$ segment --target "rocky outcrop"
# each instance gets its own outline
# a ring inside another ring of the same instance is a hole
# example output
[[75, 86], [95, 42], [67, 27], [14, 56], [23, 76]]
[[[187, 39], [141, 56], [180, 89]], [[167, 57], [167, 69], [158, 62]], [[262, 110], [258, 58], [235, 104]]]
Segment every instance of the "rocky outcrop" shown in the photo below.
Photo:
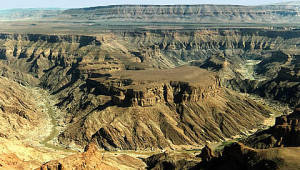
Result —
[[37, 126], [39, 126], [41, 121], [44, 120], [38, 116], [43, 115], [41, 109], [39, 109], [30, 91], [24, 87], [20, 86], [19, 84], [8, 79], [0, 76], [0, 117], [0, 121], [2, 126], [0, 128], [1, 134], [0, 136], [6, 138], [11, 138], [24, 139], [27, 133], [32, 130]]
[[[121, 149], [150, 149], [172, 147], [170, 148], [184, 147], [184, 145], [190, 145], [195, 146], [206, 143], [208, 141], [216, 141], [243, 133], [249, 129], [257, 127], [264, 118], [270, 112], [262, 106], [247, 98], [243, 97], [232, 91], [221, 87], [220, 82], [216, 76], [212, 73], [195, 67], [179, 67], [174, 69], [160, 70], [134, 71], [125, 71], [113, 73], [109, 77], [105, 77], [90, 79], [85, 84], [81, 86], [82, 91], [78, 93], [68, 93], [63, 103], [61, 103], [61, 107], [70, 108], [70, 112], [77, 111], [77, 114], [69, 118], [70, 125], [65, 132], [61, 134], [59, 140], [65, 144], [69, 144], [73, 140], [77, 145], [86, 146], [90, 141], [96, 141], [100, 147], [108, 150]], [[72, 103], [80, 103], [78, 106]]]
[[263, 150], [257, 150], [247, 147], [240, 143], [233, 143], [232, 145], [226, 146], [222, 152], [221, 156], [212, 158], [210, 161], [204, 161], [200, 163], [194, 167], [192, 167], [196, 169], [217, 170], [222, 170], [220, 169], [231, 170], [248, 169], [252, 170], [253, 169], [262, 170], [281, 169], [279, 168], [285, 169], [281, 167], [285, 161], [285, 160], [281, 159], [279, 154], [278, 156], [277, 151]]
[[205, 145], [204, 149], [203, 147], [200, 154], [196, 156], [199, 157], [200, 157], [203, 162], [207, 162], [210, 161], [216, 157], [213, 151], [209, 146]]
[[[300, 165], [298, 161], [300, 160], [297, 156], [300, 152], [300, 147], [288, 148], [283, 148], [261, 149], [254, 149], [246, 146], [240, 143], [235, 142], [226, 146], [219, 156], [208, 157], [207, 158], [208, 154], [202, 155], [202, 160], [197, 159], [193, 154], [173, 153], [165, 153], [154, 155], [144, 160], [148, 164], [148, 169], [189, 169], [218, 170], [238, 170], [242, 169], [257, 170], [274, 170], [295, 169], [299, 169]], [[204, 147], [201, 152], [204, 153], [210, 153], [211, 149], [207, 147]]]
[[188, 153], [184, 153], [168, 152], [163, 152], [165, 153], [156, 154], [144, 159], [144, 161], [147, 165], [147, 169], [163, 169], [161, 170], [170, 169], [178, 170], [183, 169], [189, 169], [197, 165], [201, 160], [193, 155]]
[[292, 114], [288, 115], [284, 115], [280, 117], [277, 117], [276, 120], [275, 125], [269, 129], [260, 132], [246, 139], [245, 142], [246, 143], [251, 146], [257, 148], [281, 147], [285, 146], [288, 147], [296, 147], [300, 146], [300, 133], [299, 128], [300, 126], [298, 122], [299, 122], [300, 117], [299, 106], [297, 106], [295, 110]]
[[145, 167], [145, 163], [144, 163], [140, 160], [124, 154], [117, 155], [107, 153], [103, 153], [98, 149], [96, 145], [92, 144], [90, 144], [86, 149], [85, 153], [81, 153], [75, 154], [59, 160], [54, 160], [47, 163], [46, 163], [39, 168], [37, 169], [44, 170], [50, 170], [71, 169], [84, 170], [105, 169], [109, 170], [128, 169], [142, 169]]
[[283, 52], [284, 58], [276, 55], [267, 60], [263, 65], [264, 66], [268, 65], [269, 69], [264, 69], [267, 71], [266, 75], [273, 74], [274, 78], [269, 80], [261, 85], [257, 91], [260, 94], [267, 97], [271, 97], [277, 100], [286, 102], [294, 106], [298, 105], [300, 102], [300, 66], [299, 68], [300, 63], [300, 59], [298, 54], [293, 53], [289, 54], [290, 53], [284, 54]]

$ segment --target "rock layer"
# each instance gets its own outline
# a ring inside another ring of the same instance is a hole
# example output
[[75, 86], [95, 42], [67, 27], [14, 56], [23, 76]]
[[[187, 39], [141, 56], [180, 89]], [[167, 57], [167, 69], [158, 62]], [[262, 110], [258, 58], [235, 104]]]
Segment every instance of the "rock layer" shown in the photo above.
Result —
[[161, 22], [165, 20], [172, 21], [179, 21], [192, 23], [197, 22], [221, 23], [226, 22], [236, 23], [237, 22], [250, 22], [259, 23], [263, 22], [267, 23], [272, 22], [286, 22], [286, 20], [291, 20], [298, 21], [297, 15], [299, 15], [298, 6], [283, 5], [249, 6], [227, 5], [157, 5], [114, 5], [112, 6], [77, 9], [72, 9], [64, 11], [62, 15], [67, 18], [74, 19], [90, 19], [94, 20], [105, 19], [110, 19], [110, 21], [127, 21], [138, 20], [152, 22], [157, 21]]
[[[70, 111], [76, 110], [78, 114], [73, 116], [70, 121], [70, 125], [64, 133], [60, 137], [60, 141], [67, 144], [74, 140], [77, 144], [84, 145], [95, 140], [99, 146], [105, 149], [147, 149], [164, 148], [168, 147], [175, 148], [186, 145], [192, 145], [196, 146], [211, 141], [217, 141], [234, 136], [253, 128], [257, 127], [267, 114], [271, 112], [255, 102], [221, 86], [220, 82], [217, 77], [213, 73], [194, 67], [179, 67], [174, 69], [155, 71], [126, 71], [114, 73], [109, 77], [105, 77], [89, 79], [86, 84], [81, 86], [82, 92], [69, 94], [62, 106], [65, 107], [73, 106]], [[80, 105], [75, 105], [72, 103], [80, 103]]]

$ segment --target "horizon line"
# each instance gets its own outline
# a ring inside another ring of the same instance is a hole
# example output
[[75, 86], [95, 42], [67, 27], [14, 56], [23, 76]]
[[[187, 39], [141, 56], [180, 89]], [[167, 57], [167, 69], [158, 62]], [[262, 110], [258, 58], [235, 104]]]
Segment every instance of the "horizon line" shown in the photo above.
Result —
[[24, 10], [28, 10], [32, 9], [32, 10], [36, 9], [53, 10], [60, 10], [75, 9], [90, 8], [101, 7], [118, 6], [189, 6], [206, 5], [224, 6], [246, 6], [244, 7], [251, 6], [253, 7], [258, 6], [270, 6], [275, 5], [273, 6], [278, 6], [283, 5], [281, 6], [285, 6], [287, 5], [277, 4], [279, 3], [272, 4], [268, 4], [252, 5], [234, 4], [218, 4], [208, 3], [205, 3], [201, 4], [119, 4], [101, 5], [94, 6], [76, 7], [65, 7], [67, 8], [59, 7], [37, 7], [13, 8], [5, 8], [1, 9], [0, 7], [0, 11], [3, 10], [19, 10], [23, 9]]

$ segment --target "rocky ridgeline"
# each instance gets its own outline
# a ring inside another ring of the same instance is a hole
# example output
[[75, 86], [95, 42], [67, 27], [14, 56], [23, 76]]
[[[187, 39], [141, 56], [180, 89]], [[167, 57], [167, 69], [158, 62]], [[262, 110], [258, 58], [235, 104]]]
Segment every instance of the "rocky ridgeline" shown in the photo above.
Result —
[[300, 134], [300, 126], [299, 122], [300, 116], [299, 117], [300, 111], [299, 113], [299, 108], [297, 108], [294, 113], [288, 116], [283, 116], [276, 119], [276, 126], [275, 124], [273, 135], [277, 140], [275, 145], [278, 146], [300, 146], [299, 136]]
[[3, 10], [0, 15], [0, 19], [5, 20], [22, 20], [26, 19], [39, 20], [71, 21], [73, 20], [80, 21], [88, 21], [88, 23], [95, 23], [92, 21], [107, 20], [112, 22], [117, 21], [141, 21], [150, 23], [153, 22], [162, 22], [166, 21], [171, 22], [199, 23], [199, 22], [206, 23], [286, 23], [290, 21], [299, 22], [299, 4], [295, 5], [276, 5], [254, 6], [224, 5], [119, 5], [105, 6], [86, 8], [62, 10], [60, 9], [19, 9]]
[[275, 5], [263, 6], [248, 6], [226, 5], [115, 5], [111, 6], [97, 7], [65, 10], [60, 16], [71, 19], [90, 19], [94, 20], [101, 19], [110, 19], [111, 21], [128, 20], [158, 21], [168, 20], [169, 22], [173, 21], [198, 22], [208, 22], [210, 23], [219, 21], [220, 22], [253, 22], [257, 23], [274, 21], [272, 22], [285, 22], [285, 20], [291, 20], [293, 19], [297, 21], [299, 13], [298, 8], [300, 6], [283, 5], [279, 6]]
[[122, 83], [127, 82], [133, 82], [130, 79], [126, 81], [124, 80], [119, 81], [117, 86], [108, 81], [106, 82], [100, 82], [95, 79], [90, 79], [86, 82], [91, 89], [96, 87], [95, 91], [104, 91], [104, 89], [108, 89], [105, 91], [106, 95], [111, 95], [112, 103], [119, 106], [126, 106], [131, 107], [136, 106], [140, 106], [144, 107], [153, 106], [162, 102], [167, 103], [176, 103], [193, 102], [197, 102], [201, 100], [205, 100], [206, 98], [215, 96], [219, 92], [221, 87], [220, 83], [217, 79], [215, 84], [210, 85], [207, 87], [200, 87], [187, 82], [174, 81], [166, 82], [146, 82], [139, 84], [134, 85], [142, 87], [141, 89], [137, 88], [130, 88], [130, 86]]

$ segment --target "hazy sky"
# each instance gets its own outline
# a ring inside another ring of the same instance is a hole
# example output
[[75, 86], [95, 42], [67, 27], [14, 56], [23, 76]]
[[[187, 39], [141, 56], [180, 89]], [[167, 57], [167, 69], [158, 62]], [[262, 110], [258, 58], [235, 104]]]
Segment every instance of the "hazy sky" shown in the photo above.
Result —
[[281, 2], [285, 2], [289, 0], [6, 0], [0, 4], [0, 9], [17, 8], [48, 8], [52, 7], [65, 8], [77, 8], [81, 7], [100, 6], [118, 4], [174, 4], [227, 4], [250, 5], [256, 5], [272, 3]]

